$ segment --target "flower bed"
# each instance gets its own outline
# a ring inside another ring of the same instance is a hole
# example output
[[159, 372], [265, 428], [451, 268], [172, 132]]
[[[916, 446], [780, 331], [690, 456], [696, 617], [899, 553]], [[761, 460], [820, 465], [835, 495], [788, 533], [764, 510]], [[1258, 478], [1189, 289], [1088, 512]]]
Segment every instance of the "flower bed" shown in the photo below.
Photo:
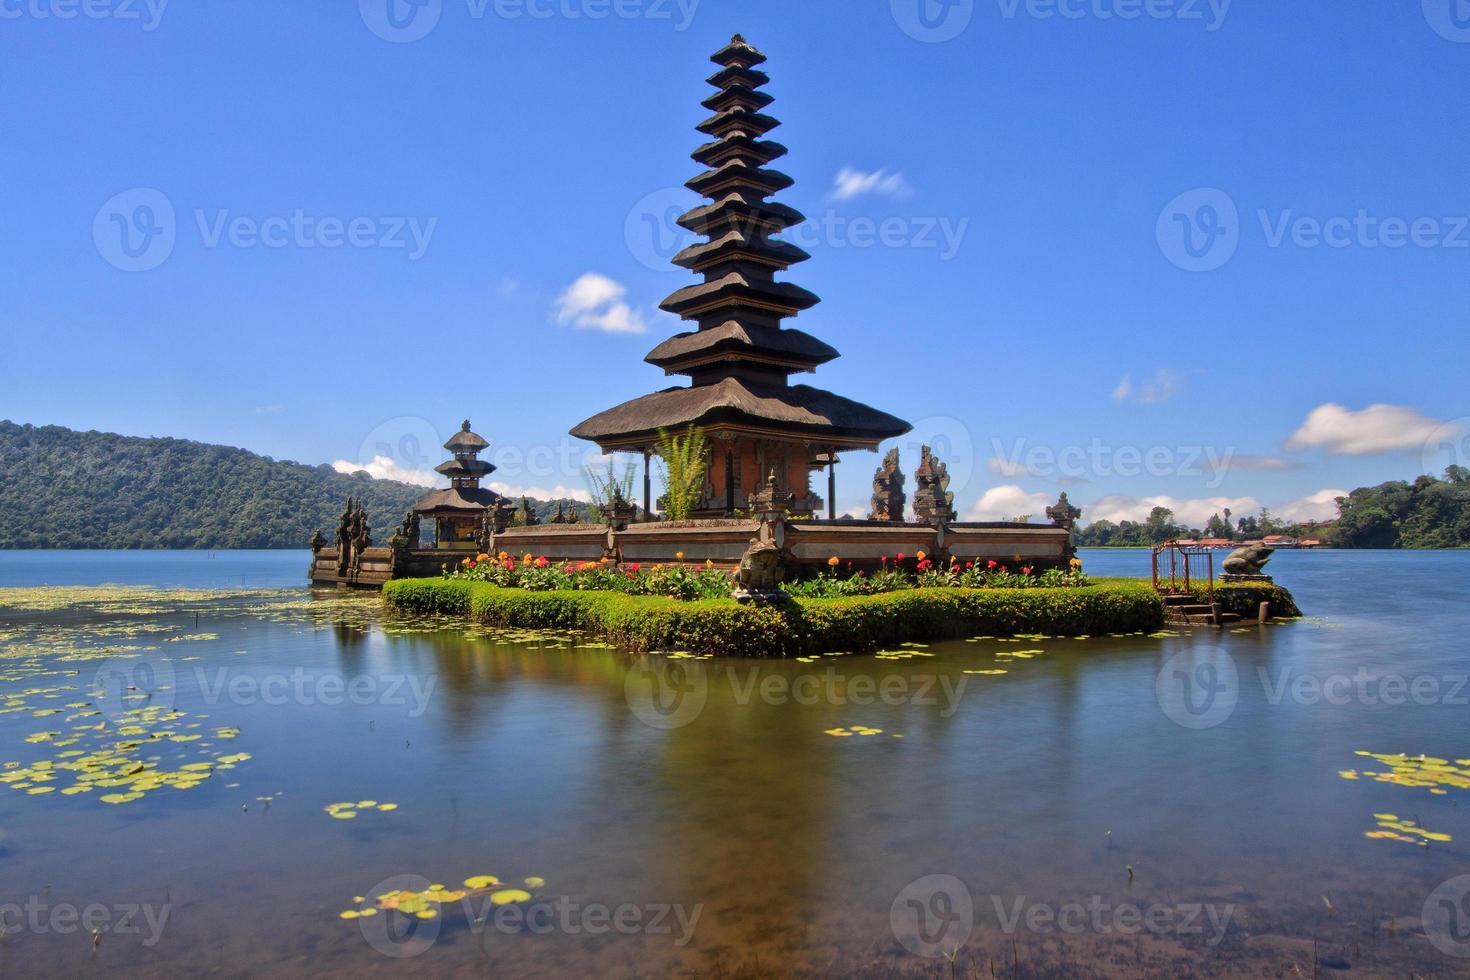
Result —
[[785, 656], [870, 649], [897, 643], [984, 635], [1005, 636], [1038, 631], [1056, 635], [1089, 635], [1157, 629], [1163, 622], [1163, 602], [1147, 583], [1124, 580], [1062, 588], [906, 588], [879, 594], [823, 598], [800, 598], [774, 606], [741, 605], [728, 598], [682, 601], [673, 597], [603, 590], [538, 590], [507, 587], [463, 577], [394, 580], [384, 587], [385, 603], [406, 612], [460, 614], [489, 625], [531, 628], [577, 629], [596, 633], [629, 650], [676, 649], [699, 653], [754, 656]]
[[[502, 551], [496, 556], [484, 554], [464, 559], [457, 568], [443, 567], [446, 580], [478, 582], [530, 591], [591, 591], [668, 597], [688, 601], [729, 597], [732, 586], [729, 574], [707, 561], [703, 565], [683, 562], [681, 552], [676, 562], [642, 566], [636, 562], [617, 564], [610, 561], [554, 561], [528, 553], [517, 558]], [[785, 592], [800, 598], [827, 598], [879, 594], [919, 588], [1017, 589], [1026, 588], [1077, 588], [1090, 584], [1075, 557], [1068, 570], [1037, 570], [1020, 562], [1012, 566], [995, 561], [977, 562], [954, 559], [937, 564], [921, 550], [911, 557], [902, 553], [882, 559], [879, 570], [869, 574], [832, 556], [822, 574], [785, 584]]]

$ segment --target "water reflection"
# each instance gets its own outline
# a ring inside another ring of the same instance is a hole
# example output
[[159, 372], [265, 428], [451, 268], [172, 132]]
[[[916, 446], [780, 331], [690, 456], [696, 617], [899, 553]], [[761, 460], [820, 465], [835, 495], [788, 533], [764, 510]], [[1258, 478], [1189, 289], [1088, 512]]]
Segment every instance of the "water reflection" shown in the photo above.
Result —
[[[57, 653], [118, 626], [175, 668], [180, 707], [241, 731], [235, 744], [254, 758], [224, 779], [122, 808], [0, 790], [0, 856], [6, 868], [0, 902], [47, 893], [69, 902], [172, 901], [175, 915], [157, 948], [106, 942], [99, 962], [122, 973], [241, 971], [288, 974], [509, 975], [826, 972], [844, 975], [931, 975], [946, 969], [905, 950], [890, 924], [895, 897], [925, 876], [948, 875], [966, 888], [976, 919], [956, 973], [1012, 975], [1230, 975], [1311, 972], [1311, 947], [1365, 975], [1451, 975], [1460, 962], [1437, 951], [1418, 922], [1426, 896], [1467, 864], [1470, 824], [1454, 796], [1338, 776], [1365, 750], [1470, 758], [1463, 706], [1314, 702], [1291, 694], [1293, 680], [1389, 671], [1449, 677], [1470, 672], [1459, 596], [1470, 582], [1470, 556], [1364, 560], [1356, 569], [1338, 556], [1283, 555], [1281, 575], [1320, 622], [1171, 636], [934, 645], [905, 660], [837, 656], [808, 663], [633, 656], [574, 639], [487, 630], [454, 620], [382, 619], [373, 596], [300, 593], [0, 614], [7, 674], [0, 695], [41, 685], [24, 671], [61, 668]], [[483, 930], [451, 911], [431, 949], [407, 961], [385, 959], [336, 915], [380, 881], [405, 872], [452, 885], [472, 874], [545, 877], [549, 902], [701, 909], [692, 942], [681, 947], [669, 933], [590, 931], [584, 918], [550, 932]], [[1082, 904], [1234, 907], [1227, 935], [1063, 934], [1005, 924], [1015, 906]], [[1178, 725], [1156, 696], [1166, 665], [1211, 663], [1228, 655], [1238, 677], [1232, 709], [1206, 728]], [[87, 970], [90, 951], [55, 936], [15, 934], [0, 945], [3, 968], [35, 975]], [[1362, 837], [1386, 811], [1454, 837], [1428, 849]], [[214, 694], [220, 679], [306, 678], [307, 688], [281, 702]], [[25, 735], [52, 722], [19, 711], [0, 714], [1, 759], [32, 759]], [[333, 800], [398, 802], [396, 812], [336, 822], [321, 811]], [[359, 684], [363, 697], [323, 698], [322, 679]], [[1019, 649], [1046, 649], [1032, 660], [998, 656]], [[651, 715], [639, 685], [663, 698]], [[1006, 675], [965, 674], [1001, 665]]]

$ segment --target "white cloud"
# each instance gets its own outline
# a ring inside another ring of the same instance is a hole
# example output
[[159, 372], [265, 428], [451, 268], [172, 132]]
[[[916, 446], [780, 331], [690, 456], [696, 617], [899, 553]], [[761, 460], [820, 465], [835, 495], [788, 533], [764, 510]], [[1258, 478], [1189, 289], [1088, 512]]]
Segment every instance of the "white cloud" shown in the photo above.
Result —
[[1329, 453], [1347, 455], [1362, 455], [1422, 449], [1442, 423], [1428, 418], [1409, 407], [1375, 403], [1360, 411], [1353, 411], [1335, 403], [1326, 403], [1312, 410], [1305, 421], [1290, 438], [1287, 448], [1321, 448]]
[[910, 196], [913, 191], [901, 172], [889, 172], [885, 170], [866, 172], [844, 166], [836, 176], [831, 198], [836, 201], [848, 201], [866, 194], [874, 194], [900, 198]]
[[261, 416], [271, 416], [279, 414], [284, 411], [284, 406], [277, 404], [270, 404], [254, 407], [254, 414]]
[[584, 274], [569, 286], [555, 302], [557, 323], [615, 333], [644, 333], [647, 328], [643, 315], [622, 299], [626, 292], [626, 287], [607, 276], [590, 272]]
[[1016, 485], [1003, 485], [988, 489], [966, 514], [966, 519], [973, 521], [1004, 521], [1020, 515], [1032, 515], [1033, 519], [1042, 519], [1046, 508], [1054, 503], [1054, 499], [1042, 493], [1028, 493]]
[[401, 466], [389, 456], [376, 456], [370, 463], [361, 464], [345, 460], [337, 460], [331, 464], [333, 469], [339, 473], [350, 474], [360, 471], [366, 471], [374, 479], [392, 480], [427, 487], [436, 486], [440, 476], [431, 470], [424, 470]]
[[586, 503], [592, 503], [592, 498], [586, 489], [570, 488], [559, 484], [550, 488], [535, 486], [521, 486], [492, 481], [487, 487], [506, 497], [517, 499], [523, 496], [538, 500], [571, 499]]
[[1144, 404], [1161, 404], [1171, 400], [1182, 390], [1182, 379], [1178, 373], [1169, 369], [1159, 369], [1151, 379], [1135, 386], [1130, 375], [1124, 375], [1112, 392], [1112, 398], [1116, 401], [1130, 400]]
[[1108, 495], [1090, 504], [1081, 504], [1084, 523], [1106, 520], [1116, 523], [1126, 520], [1137, 522], [1145, 521], [1153, 507], [1162, 506], [1174, 512], [1174, 522], [1201, 528], [1211, 516], [1228, 508], [1238, 517], [1260, 510], [1260, 502], [1252, 497], [1231, 498], [1219, 497], [1192, 499], [1180, 499], [1165, 495], [1146, 497], [1136, 497], [1121, 495]]
[[1324, 521], [1336, 519], [1339, 515], [1336, 498], [1349, 496], [1349, 491], [1335, 489], [1325, 489], [1283, 505], [1275, 510], [1276, 515], [1282, 519], [1299, 522], [1308, 521]]

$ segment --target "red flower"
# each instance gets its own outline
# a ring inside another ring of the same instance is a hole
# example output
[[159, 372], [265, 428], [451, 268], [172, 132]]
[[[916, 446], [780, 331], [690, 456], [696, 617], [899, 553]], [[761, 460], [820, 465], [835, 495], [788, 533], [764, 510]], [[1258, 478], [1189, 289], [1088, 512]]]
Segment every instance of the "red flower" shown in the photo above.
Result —
[[997, 567], [997, 562], [994, 560], [989, 560], [986, 567], [990, 570], [995, 570]]
[[1022, 568], [1022, 574], [1028, 576], [1032, 574], [1032, 568], [1028, 566]]
[[974, 567], [974, 561], [967, 561], [964, 567], [968, 570]]
[[902, 552], [898, 552], [896, 556], [896, 562], [903, 562], [907, 556]]
[[881, 556], [880, 563], [886, 565], [889, 559], [887, 555]]
[[545, 568], [549, 564], [548, 559], [544, 556], [540, 556], [535, 559], [535, 563], [538, 568]]
[[639, 571], [640, 567], [639, 563], [635, 562], [627, 564], [628, 569], [635, 573]]

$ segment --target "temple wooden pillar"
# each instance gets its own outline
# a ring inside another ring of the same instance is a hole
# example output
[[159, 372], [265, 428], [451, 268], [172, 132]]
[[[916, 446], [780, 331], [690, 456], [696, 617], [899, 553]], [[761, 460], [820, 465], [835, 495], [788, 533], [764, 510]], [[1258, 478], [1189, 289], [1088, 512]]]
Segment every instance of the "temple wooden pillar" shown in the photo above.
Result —
[[644, 470], [643, 475], [643, 520], [648, 521], [652, 519], [651, 498], [651, 478], [650, 474], [651, 462], [651, 452], [647, 449], [643, 449]]

